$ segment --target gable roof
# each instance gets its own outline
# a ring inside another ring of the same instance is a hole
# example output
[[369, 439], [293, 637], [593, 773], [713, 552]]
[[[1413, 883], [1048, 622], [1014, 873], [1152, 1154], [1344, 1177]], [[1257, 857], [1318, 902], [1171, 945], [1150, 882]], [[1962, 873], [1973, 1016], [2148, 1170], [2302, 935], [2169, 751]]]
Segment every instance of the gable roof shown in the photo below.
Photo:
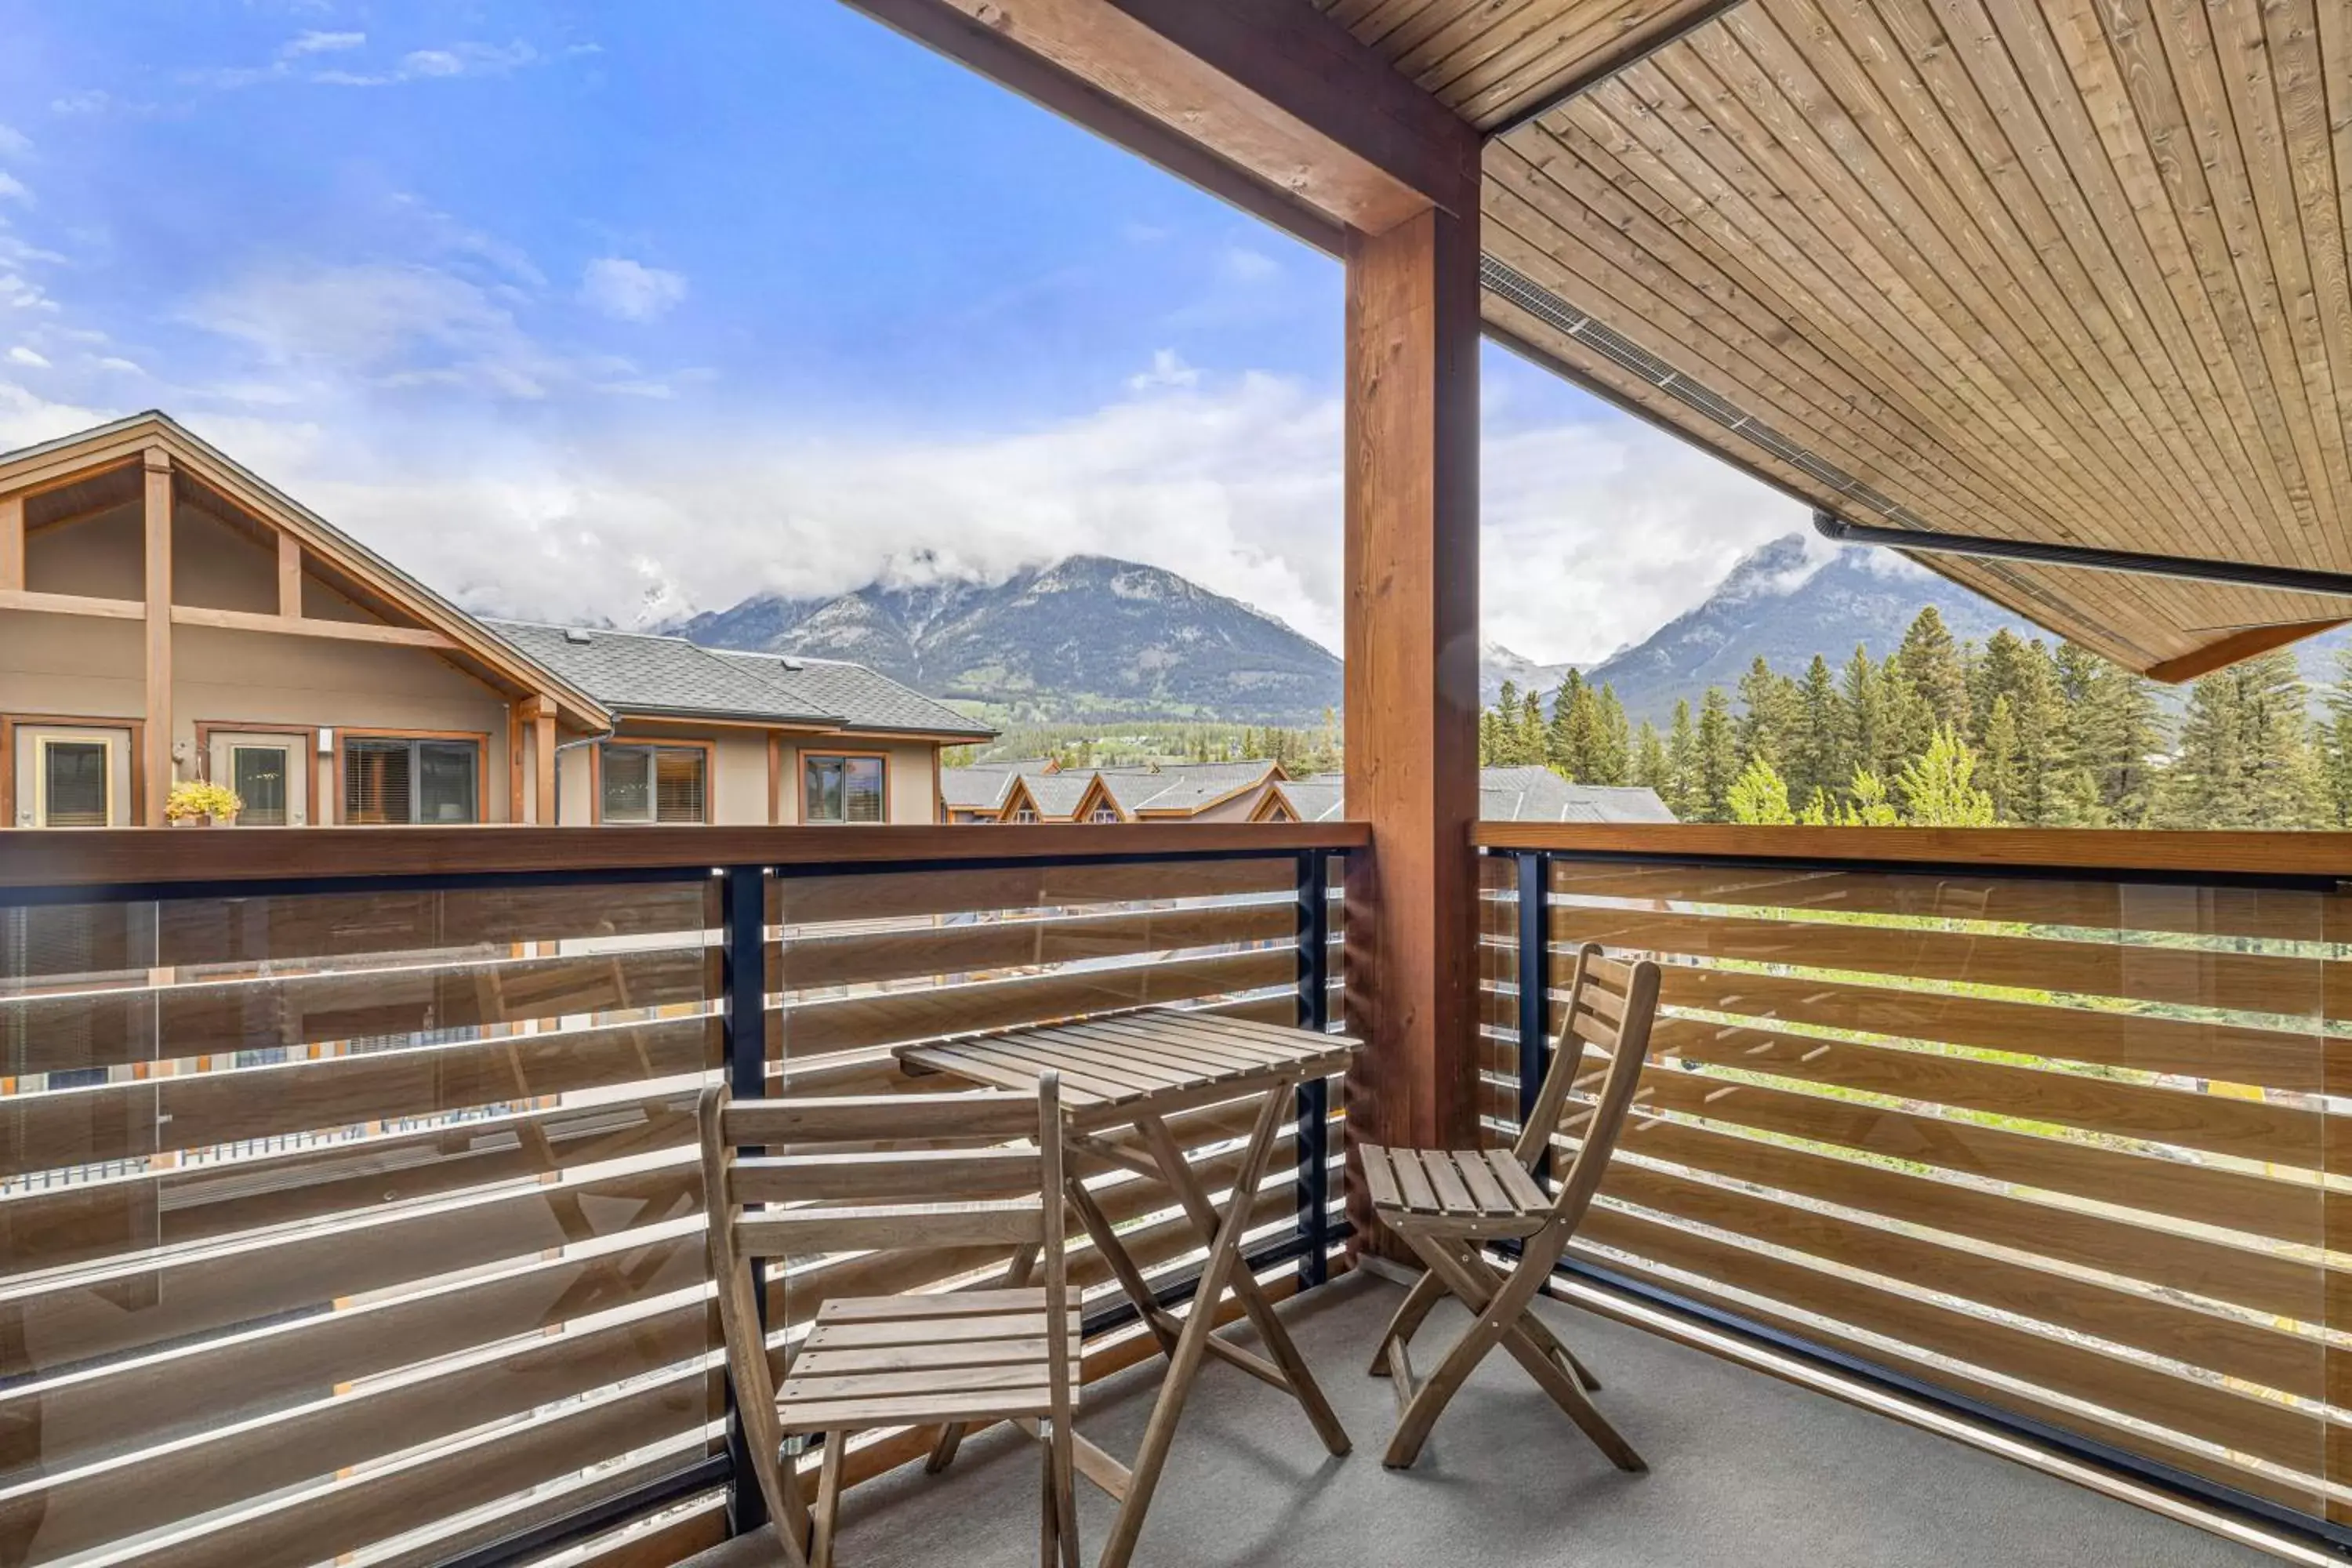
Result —
[[1483, 820], [1609, 823], [1673, 823], [1678, 820], [1652, 788], [1634, 786], [1606, 786], [1569, 783], [1549, 768], [1538, 766], [1483, 767], [1480, 779], [1481, 816]]
[[47, 489], [137, 460], [151, 447], [164, 450], [177, 468], [268, 526], [279, 529], [321, 560], [363, 583], [406, 616], [448, 637], [460, 652], [520, 688], [547, 695], [591, 728], [609, 723], [610, 715], [589, 691], [521, 653], [475, 616], [381, 556], [160, 411], [149, 411], [0, 455], [0, 489], [23, 492]]
[[866, 666], [841, 660], [703, 648], [704, 653], [732, 665], [783, 692], [787, 701], [836, 715], [835, 723], [845, 730], [987, 740], [998, 731]]
[[1278, 764], [1266, 759], [1240, 762], [1164, 764], [1158, 768], [1106, 768], [1099, 771], [1122, 807], [1131, 816], [1194, 813], [1283, 776]]
[[619, 713], [653, 717], [696, 716], [830, 723], [832, 715], [789, 703], [779, 690], [679, 637], [494, 619], [486, 624], [538, 662], [558, 670]]
[[994, 732], [865, 667], [834, 661], [793, 660], [795, 669], [777, 656], [709, 649], [676, 636], [499, 620], [485, 623], [530, 658], [564, 674], [619, 714], [664, 719], [719, 719], [821, 728], [826, 731], [987, 739]]

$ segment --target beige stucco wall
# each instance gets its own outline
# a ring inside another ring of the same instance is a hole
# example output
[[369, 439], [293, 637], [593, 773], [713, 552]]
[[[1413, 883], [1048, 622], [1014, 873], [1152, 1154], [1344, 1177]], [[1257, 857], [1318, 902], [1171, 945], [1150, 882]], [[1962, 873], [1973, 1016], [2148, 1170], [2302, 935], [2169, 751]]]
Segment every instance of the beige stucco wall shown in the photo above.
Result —
[[[338, 752], [344, 734], [412, 730], [480, 737], [482, 819], [509, 821], [509, 710], [504, 697], [426, 650], [273, 633], [179, 625], [173, 633], [175, 777], [195, 776], [205, 764], [196, 746], [196, 727], [335, 731]], [[0, 610], [0, 716], [137, 720], [143, 717], [144, 626], [141, 622]], [[202, 513], [182, 507], [174, 517], [174, 602], [184, 605], [268, 614], [278, 608], [275, 549]], [[143, 598], [142, 535], [136, 503], [27, 541], [28, 588], [125, 600]], [[801, 816], [801, 752], [884, 755], [888, 822], [928, 825], [936, 821], [935, 747], [927, 742], [790, 739], [783, 744], [781, 819], [789, 824]], [[752, 826], [768, 821], [768, 742], [764, 731], [625, 726], [625, 735], [712, 742], [711, 821]], [[559, 749], [560, 821], [583, 826], [593, 820], [592, 743]], [[367, 620], [367, 615], [312, 579], [305, 582], [305, 614], [324, 618]], [[535, 816], [536, 734], [524, 731], [524, 816]], [[332, 820], [330, 801], [312, 800], [310, 821]]]

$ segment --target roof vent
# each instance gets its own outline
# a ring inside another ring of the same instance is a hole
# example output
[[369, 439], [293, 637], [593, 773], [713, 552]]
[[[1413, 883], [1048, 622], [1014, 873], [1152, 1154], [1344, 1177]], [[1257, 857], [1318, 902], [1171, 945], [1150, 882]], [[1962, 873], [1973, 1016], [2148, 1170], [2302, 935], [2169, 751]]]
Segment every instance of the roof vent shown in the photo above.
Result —
[[796, 658], [785, 657], [780, 660], [782, 668], [787, 672], [801, 672], [806, 668], [803, 661]]
[[563, 640], [568, 644], [579, 646], [586, 646], [592, 643], [591, 634], [586, 630], [579, 628], [565, 628], [562, 632]]

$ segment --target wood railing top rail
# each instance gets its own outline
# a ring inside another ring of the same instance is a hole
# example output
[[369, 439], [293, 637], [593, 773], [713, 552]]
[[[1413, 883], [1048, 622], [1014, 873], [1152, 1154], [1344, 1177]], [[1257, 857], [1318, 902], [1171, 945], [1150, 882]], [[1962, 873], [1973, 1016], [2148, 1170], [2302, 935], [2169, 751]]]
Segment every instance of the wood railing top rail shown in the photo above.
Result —
[[1370, 845], [1370, 828], [1362, 823], [1216, 824], [554, 827], [510, 826], [0, 830], [0, 889], [149, 888], [167, 884], [617, 873], [733, 865], [866, 867], [1222, 856], [1359, 849]]
[[1472, 843], [1484, 849], [1706, 858], [2021, 870], [2308, 879], [2315, 881], [2352, 877], [2352, 831], [2167, 831], [2116, 829], [1849, 827], [1695, 824], [1538, 824], [1480, 822], [1473, 827]]

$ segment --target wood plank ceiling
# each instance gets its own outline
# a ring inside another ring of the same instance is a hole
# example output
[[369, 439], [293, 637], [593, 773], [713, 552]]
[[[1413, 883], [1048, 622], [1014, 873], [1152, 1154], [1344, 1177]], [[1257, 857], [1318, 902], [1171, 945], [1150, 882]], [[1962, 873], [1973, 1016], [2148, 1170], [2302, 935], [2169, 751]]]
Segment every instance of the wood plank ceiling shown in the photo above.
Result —
[[[1858, 522], [2352, 573], [2352, 0], [1314, 0], [1459, 112], [1488, 130], [1484, 205], [1489, 331], [1784, 489]], [[2352, 599], [1940, 555], [1922, 562], [2129, 667], [2176, 679], [2352, 615]]]

